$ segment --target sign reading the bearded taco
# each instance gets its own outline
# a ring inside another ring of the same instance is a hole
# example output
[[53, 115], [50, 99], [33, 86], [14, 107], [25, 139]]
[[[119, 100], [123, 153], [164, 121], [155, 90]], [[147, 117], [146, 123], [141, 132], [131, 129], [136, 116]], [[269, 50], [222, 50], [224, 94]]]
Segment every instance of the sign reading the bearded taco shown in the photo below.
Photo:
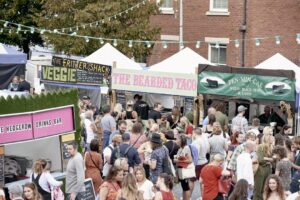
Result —
[[204, 71], [199, 74], [198, 93], [219, 95], [230, 96], [247, 97], [260, 99], [281, 100], [291, 101], [295, 101], [295, 88], [294, 81], [284, 77], [278, 77], [264, 76], [248, 74], [237, 74], [214, 72], [208, 71]]
[[133, 70], [113, 69], [112, 78], [112, 89], [121, 90], [140, 92], [154, 93], [163, 94], [176, 95], [185, 96], [189, 96], [193, 97], [197, 95], [197, 74], [182, 74], [174, 73], [156, 72]]
[[42, 66], [42, 74], [41, 79], [44, 81], [62, 82], [67, 83], [91, 84], [105, 86], [107, 85], [107, 79], [102, 75], [95, 72], [80, 70], [69, 68], [64, 67], [48, 66]]

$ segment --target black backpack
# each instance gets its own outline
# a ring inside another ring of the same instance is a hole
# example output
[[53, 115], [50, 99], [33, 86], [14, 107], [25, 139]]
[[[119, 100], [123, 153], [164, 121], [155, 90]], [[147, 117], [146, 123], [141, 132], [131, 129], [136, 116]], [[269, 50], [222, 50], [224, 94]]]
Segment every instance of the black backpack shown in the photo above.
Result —
[[118, 145], [116, 148], [116, 152], [113, 158], [110, 159], [110, 164], [113, 165], [114, 165], [115, 160], [117, 160], [119, 158], [124, 158], [128, 159], [127, 155], [129, 151], [133, 146], [131, 145], [126, 148], [124, 153], [123, 154], [120, 150], [120, 148]]

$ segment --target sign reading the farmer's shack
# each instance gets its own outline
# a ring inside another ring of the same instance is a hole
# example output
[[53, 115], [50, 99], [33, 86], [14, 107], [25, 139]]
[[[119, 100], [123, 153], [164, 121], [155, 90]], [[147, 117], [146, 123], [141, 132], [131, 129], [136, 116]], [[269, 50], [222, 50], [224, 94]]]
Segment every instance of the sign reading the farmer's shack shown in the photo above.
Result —
[[214, 72], [208, 71], [204, 71], [199, 74], [198, 89], [198, 93], [230, 96], [247, 97], [261, 99], [263, 99], [293, 101], [295, 100], [295, 88], [294, 81], [284, 77], [278, 77], [264, 76], [248, 74], [237, 74]]

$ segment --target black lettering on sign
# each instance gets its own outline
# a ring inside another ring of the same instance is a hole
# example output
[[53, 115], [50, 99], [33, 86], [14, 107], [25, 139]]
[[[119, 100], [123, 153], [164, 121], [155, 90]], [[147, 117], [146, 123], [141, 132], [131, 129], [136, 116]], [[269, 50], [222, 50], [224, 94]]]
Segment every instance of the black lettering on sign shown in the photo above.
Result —
[[59, 82], [71, 82], [75, 83], [76, 81], [76, 70], [74, 69], [64, 68], [60, 67], [48, 66], [42, 66], [42, 80], [54, 81]]
[[75, 59], [64, 58], [53, 56], [52, 59], [52, 64], [53, 66], [70, 68], [74, 69], [87, 71], [92, 72], [94, 72], [98, 74], [102, 74], [106, 76], [110, 76], [111, 74], [111, 66], [93, 63], [91, 63], [83, 61], [73, 60]]

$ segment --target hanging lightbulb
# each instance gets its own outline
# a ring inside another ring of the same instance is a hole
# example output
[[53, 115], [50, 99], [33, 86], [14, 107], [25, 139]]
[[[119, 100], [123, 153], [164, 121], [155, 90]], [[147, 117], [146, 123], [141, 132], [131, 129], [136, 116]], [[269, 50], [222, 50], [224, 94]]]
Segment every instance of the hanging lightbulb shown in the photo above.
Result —
[[12, 33], [12, 29], [10, 29], [9, 32], [10, 35]]
[[260, 45], [260, 42], [259, 38], [255, 38], [255, 45], [258, 46]]
[[69, 28], [69, 31], [72, 32], [72, 28]]
[[146, 41], [146, 45], [148, 49], [149, 48], [151, 47], [151, 43], [148, 41]]
[[115, 38], [113, 41], [113, 45], [116, 47], [118, 44], [117, 45], [117, 40]]
[[33, 34], [35, 30], [34, 29], [32, 26], [30, 33]]
[[128, 47], [131, 48], [133, 47], [133, 41], [131, 40], [129, 40]]
[[0, 33], [3, 33], [3, 28], [1, 28], [0, 31]]
[[88, 25], [91, 27], [94, 25], [91, 23]]
[[88, 43], [89, 41], [89, 37], [85, 36], [85, 42]]
[[219, 49], [220, 47], [219, 42], [216, 42], [215, 47], [215, 48]]
[[235, 42], [235, 47], [238, 48], [240, 44], [239, 45], [239, 40], [236, 39]]
[[104, 42], [103, 38], [100, 38], [99, 41], [102, 46], [104, 43]]
[[201, 42], [199, 41], [197, 41], [195, 46], [198, 50], [200, 48]]
[[58, 33], [58, 30], [56, 29], [53, 30], [54, 33]]
[[41, 31], [40, 29], [40, 34], [44, 34], [45, 30], [46, 29], [42, 29]]
[[297, 43], [300, 44], [300, 33], [298, 33], [296, 39]]
[[74, 32], [69, 35], [73, 36], [76, 36], [77, 34], [78, 33]]
[[56, 17], [57, 19], [58, 15], [57, 12], [56, 14], [55, 12], [54, 17]]
[[180, 42], [180, 49], [183, 49], [184, 47], [184, 43], [182, 42]]
[[280, 36], [275, 36], [275, 42], [278, 46], [279, 45], [281, 41], [280, 40]]
[[17, 32], [21, 31], [21, 25], [19, 23], [17, 30]]
[[117, 16], [115, 14], [114, 19], [117, 19]]
[[79, 29], [79, 27], [77, 25], [76, 28], [77, 32]]
[[96, 26], [100, 25], [99, 24], [98, 20], [96, 23]]
[[8, 22], [6, 21], [3, 26], [6, 27], [8, 26]]
[[166, 41], [163, 41], [163, 47], [165, 50], [168, 46]]
[[65, 29], [63, 27], [61, 31], [63, 32], [61, 33], [64, 33]]

